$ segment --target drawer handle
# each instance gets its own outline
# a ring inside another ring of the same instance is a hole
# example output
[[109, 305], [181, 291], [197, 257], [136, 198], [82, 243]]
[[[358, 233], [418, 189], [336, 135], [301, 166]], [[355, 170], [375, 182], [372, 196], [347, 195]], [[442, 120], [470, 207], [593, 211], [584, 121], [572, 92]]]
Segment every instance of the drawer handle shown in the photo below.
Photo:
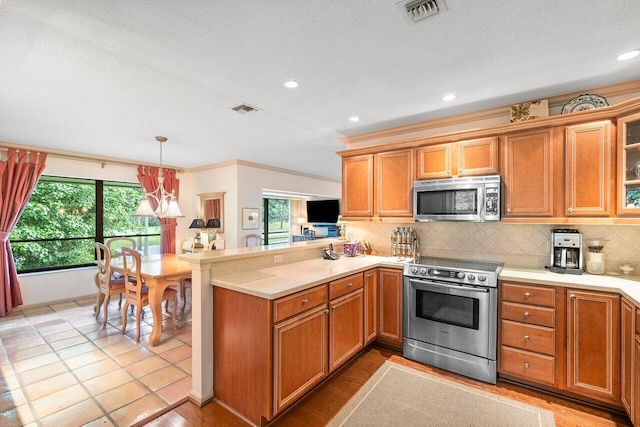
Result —
[[527, 299], [532, 295], [528, 292], [524, 292], [526, 293], [524, 295], [525, 299]]
[[303, 301], [302, 299], [302, 303], [303, 305], [308, 303], [310, 301], [308, 299], [304, 299]]
[[529, 365], [526, 361], [524, 364], [524, 368], [528, 369], [529, 367]]
[[524, 338], [524, 340], [528, 341], [530, 338], [529, 336], [525, 335]]
[[530, 316], [529, 312], [525, 312], [524, 315], [525, 318], [528, 318]]
[[351, 287], [354, 285], [352, 283], [348, 283], [347, 286], [347, 287]]

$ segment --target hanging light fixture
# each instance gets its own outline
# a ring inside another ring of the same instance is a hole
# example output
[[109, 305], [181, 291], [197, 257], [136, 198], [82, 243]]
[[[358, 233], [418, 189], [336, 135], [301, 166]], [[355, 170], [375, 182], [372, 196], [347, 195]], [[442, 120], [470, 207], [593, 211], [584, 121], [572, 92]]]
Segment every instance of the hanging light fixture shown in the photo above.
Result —
[[[168, 138], [161, 136], [154, 137], [160, 144], [160, 164], [158, 176], [158, 186], [153, 192], [148, 192], [143, 188], [145, 192], [145, 197], [141, 201], [134, 215], [135, 216], [151, 217], [156, 216], [160, 218], [171, 218], [184, 217], [179, 207], [173, 189], [171, 194], [164, 189], [164, 182], [162, 160], [162, 145]], [[149, 201], [149, 197], [153, 198], [157, 203], [157, 207], [154, 212]]]

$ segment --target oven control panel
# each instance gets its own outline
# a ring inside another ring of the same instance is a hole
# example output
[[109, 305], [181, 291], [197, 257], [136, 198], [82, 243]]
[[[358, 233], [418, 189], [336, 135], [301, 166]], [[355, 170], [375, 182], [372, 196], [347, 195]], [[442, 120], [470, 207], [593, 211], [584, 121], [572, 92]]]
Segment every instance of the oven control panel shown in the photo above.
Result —
[[461, 283], [487, 285], [488, 275], [480, 273], [438, 268], [418, 266], [413, 265], [406, 269], [406, 275], [418, 277], [449, 280]]

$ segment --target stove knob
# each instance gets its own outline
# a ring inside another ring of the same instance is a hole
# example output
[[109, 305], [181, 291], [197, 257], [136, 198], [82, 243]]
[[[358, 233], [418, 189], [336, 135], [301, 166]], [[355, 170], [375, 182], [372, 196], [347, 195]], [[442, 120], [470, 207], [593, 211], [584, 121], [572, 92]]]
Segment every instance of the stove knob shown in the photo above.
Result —
[[475, 279], [475, 275], [471, 273], [467, 274], [467, 279], [471, 281], [474, 281]]
[[484, 275], [478, 275], [478, 280], [481, 282], [483, 282], [487, 280], [487, 277]]
[[418, 272], [418, 268], [416, 267], [411, 267], [410, 272], [415, 275]]
[[461, 280], [465, 278], [465, 273], [461, 272], [458, 272], [456, 275], [457, 278]]
[[427, 275], [433, 276], [438, 274], [438, 271], [435, 269], [429, 269], [427, 273], [429, 274]]
[[428, 273], [427, 272], [426, 268], [421, 268], [419, 272], [420, 275], [424, 276]]

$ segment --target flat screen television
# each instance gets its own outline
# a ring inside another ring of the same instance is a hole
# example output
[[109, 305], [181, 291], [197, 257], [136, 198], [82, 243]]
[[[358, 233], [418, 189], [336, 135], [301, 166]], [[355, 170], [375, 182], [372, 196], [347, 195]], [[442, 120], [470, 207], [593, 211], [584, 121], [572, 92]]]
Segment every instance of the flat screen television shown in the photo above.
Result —
[[340, 211], [339, 200], [309, 200], [306, 202], [307, 206], [307, 221], [310, 223], [327, 223], [334, 224], [337, 222]]

